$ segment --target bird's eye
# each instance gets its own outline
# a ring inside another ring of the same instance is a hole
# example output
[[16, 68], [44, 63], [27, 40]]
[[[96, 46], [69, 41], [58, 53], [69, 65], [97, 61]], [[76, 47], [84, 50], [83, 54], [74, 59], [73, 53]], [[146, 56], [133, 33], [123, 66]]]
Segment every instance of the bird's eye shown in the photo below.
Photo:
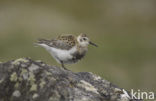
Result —
[[88, 39], [84, 38], [82, 39], [85, 41]]

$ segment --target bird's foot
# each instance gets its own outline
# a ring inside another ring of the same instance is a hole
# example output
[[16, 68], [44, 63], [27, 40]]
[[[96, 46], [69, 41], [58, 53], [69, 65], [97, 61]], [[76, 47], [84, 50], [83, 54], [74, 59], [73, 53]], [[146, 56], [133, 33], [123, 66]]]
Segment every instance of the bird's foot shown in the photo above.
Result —
[[62, 67], [64, 70], [68, 70], [69, 71], [67, 68], [62, 66]]
[[64, 66], [63, 62], [62, 64], [61, 64], [63, 69], [66, 70], [70, 71]]

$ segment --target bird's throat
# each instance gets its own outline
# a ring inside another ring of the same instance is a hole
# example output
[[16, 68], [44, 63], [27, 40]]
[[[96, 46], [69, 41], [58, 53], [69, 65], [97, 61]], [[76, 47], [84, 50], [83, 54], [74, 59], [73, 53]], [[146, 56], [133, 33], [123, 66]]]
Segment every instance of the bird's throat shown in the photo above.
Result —
[[80, 54], [84, 54], [88, 51], [88, 47], [85, 47], [78, 45], [77, 48], [78, 53]]

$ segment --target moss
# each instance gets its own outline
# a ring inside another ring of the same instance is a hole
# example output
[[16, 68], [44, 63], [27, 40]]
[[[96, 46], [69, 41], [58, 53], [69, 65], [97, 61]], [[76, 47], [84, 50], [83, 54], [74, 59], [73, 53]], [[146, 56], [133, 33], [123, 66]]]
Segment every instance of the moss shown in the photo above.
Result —
[[44, 80], [41, 80], [40, 84], [39, 85], [41, 89], [43, 88], [46, 83]]
[[25, 62], [25, 63], [29, 61], [23, 58], [20, 58], [15, 60], [12, 62], [12, 64], [17, 65], [21, 64], [19, 63], [21, 62]]
[[33, 91], [37, 91], [37, 85], [36, 84], [32, 84], [31, 88], [30, 89], [31, 93]]
[[10, 81], [12, 81], [16, 82], [18, 78], [16, 72], [13, 72], [10, 77]]

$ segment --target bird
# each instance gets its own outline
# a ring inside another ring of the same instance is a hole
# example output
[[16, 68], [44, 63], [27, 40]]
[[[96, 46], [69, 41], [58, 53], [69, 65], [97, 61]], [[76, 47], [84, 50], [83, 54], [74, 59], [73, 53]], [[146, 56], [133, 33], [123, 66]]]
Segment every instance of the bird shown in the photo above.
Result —
[[61, 35], [56, 38], [48, 40], [49, 39], [38, 39], [37, 43], [36, 43], [37, 45], [42, 47], [46, 49], [59, 64], [61, 64], [62, 68], [66, 69], [67, 70], [65, 66], [65, 64], [72, 64], [76, 63], [80, 60], [85, 56], [87, 51], [88, 51], [88, 46], [89, 44], [94, 46], [97, 47], [98, 47], [95, 43], [91, 42], [87, 35], [82, 33], [80, 35], [76, 36], [71, 34]]

